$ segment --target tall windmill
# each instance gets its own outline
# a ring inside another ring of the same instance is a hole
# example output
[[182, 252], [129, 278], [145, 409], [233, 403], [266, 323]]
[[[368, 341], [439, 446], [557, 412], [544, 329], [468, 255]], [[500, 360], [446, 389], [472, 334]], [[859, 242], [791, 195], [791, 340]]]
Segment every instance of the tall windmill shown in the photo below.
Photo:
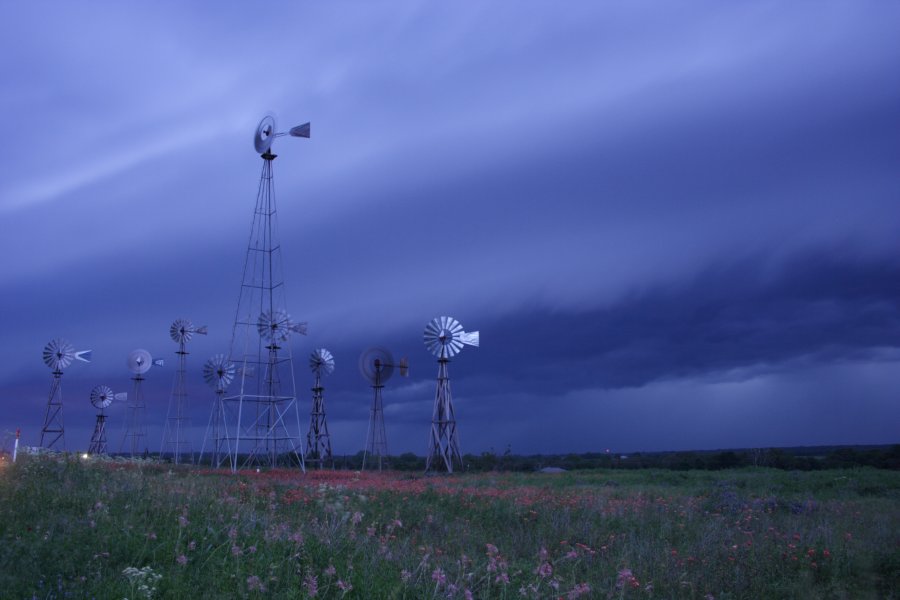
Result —
[[462, 461], [459, 444], [447, 365], [450, 359], [462, 350], [464, 345], [479, 346], [479, 332], [465, 332], [461, 324], [454, 318], [443, 316], [434, 319], [425, 326], [424, 337], [425, 346], [438, 358], [439, 367], [436, 392], [426, 462], [426, 473], [433, 467], [440, 468], [441, 462], [448, 472], [452, 474], [454, 462], [462, 468]]
[[119, 452], [129, 452], [132, 459], [149, 449], [145, 446], [146, 426], [146, 406], [143, 395], [143, 388], [142, 384], [145, 379], [144, 375], [154, 366], [163, 367], [164, 359], [154, 359], [149, 352], [143, 349], [135, 349], [128, 354], [126, 362], [128, 368], [132, 375], [133, 386], [128, 408], [128, 414], [126, 418], [125, 430], [120, 447]]
[[391, 353], [383, 347], [374, 347], [362, 352], [359, 361], [360, 372], [370, 383], [373, 390], [373, 399], [362, 466], [364, 471], [368, 457], [377, 457], [377, 463], [379, 472], [385, 466], [388, 455], [388, 450], [384, 420], [382, 393], [385, 384], [391, 377], [395, 367], [399, 367], [401, 376], [408, 376], [408, 362], [406, 358], [401, 359], [399, 364], [395, 364]]
[[327, 349], [319, 348], [312, 352], [309, 362], [310, 367], [315, 376], [315, 384], [312, 390], [313, 394], [305, 456], [305, 462], [321, 469], [328, 465], [334, 467], [331, 443], [326, 417], [323, 393], [324, 389], [321, 384], [321, 378], [333, 372], [335, 364], [333, 355]]
[[178, 344], [178, 366], [173, 384], [173, 389], [169, 404], [161, 448], [161, 454], [171, 454], [174, 464], [179, 464], [186, 454], [188, 462], [193, 463], [193, 454], [190, 436], [191, 420], [188, 412], [186, 378], [186, 358], [188, 354], [186, 347], [187, 342], [191, 340], [194, 334], [207, 335], [207, 326], [195, 327], [188, 319], [177, 319], [170, 327], [170, 338]]
[[62, 407], [61, 377], [63, 374], [63, 370], [71, 364], [74, 359], [84, 362], [90, 362], [91, 350], [75, 351], [73, 346], [67, 341], [62, 339], [53, 339], [45, 347], [43, 351], [43, 359], [46, 365], [52, 369], [52, 378], [45, 418], [41, 433], [40, 446], [49, 449], [61, 449], [53, 447], [59, 442], [62, 450], [66, 450]]
[[[275, 120], [267, 115], [260, 123], [254, 136], [254, 147], [264, 160], [254, 210], [229, 354], [229, 360], [239, 367], [238, 387], [235, 393], [223, 398], [226, 411], [226, 439], [231, 452], [231, 470], [250, 465], [273, 466], [286, 463], [296, 465], [305, 471], [300, 435], [300, 423], [291, 351], [289, 340], [292, 333], [305, 334], [307, 324], [293, 322], [287, 312], [281, 257], [281, 246], [277, 238], [277, 219], [273, 175], [273, 161], [277, 156], [270, 151], [274, 138], [287, 134], [275, 132]], [[311, 126], [307, 123], [289, 130], [291, 136], [309, 138]]]
[[91, 390], [90, 399], [92, 405], [99, 410], [96, 417], [95, 428], [91, 438], [88, 450], [88, 454], [107, 454], [106, 420], [105, 410], [114, 400], [123, 401], [127, 399], [127, 393], [122, 393], [114, 394], [112, 390], [108, 386], [102, 385], [98, 385]]
[[217, 354], [206, 361], [203, 370], [204, 381], [215, 391], [215, 398], [199, 459], [201, 463], [207, 443], [211, 443], [211, 464], [216, 467], [220, 467], [223, 461], [231, 455], [225, 435], [225, 428], [223, 399], [228, 387], [235, 377], [236, 369], [235, 365], [224, 354]]

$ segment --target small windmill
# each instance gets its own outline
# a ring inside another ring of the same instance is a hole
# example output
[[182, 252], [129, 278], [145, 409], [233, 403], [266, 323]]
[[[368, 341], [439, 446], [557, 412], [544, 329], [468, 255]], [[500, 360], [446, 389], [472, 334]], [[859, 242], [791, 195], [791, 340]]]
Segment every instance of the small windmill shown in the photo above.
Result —
[[391, 353], [383, 347], [374, 347], [362, 352], [359, 361], [359, 368], [361, 373], [370, 383], [374, 391], [366, 442], [366, 447], [363, 458], [362, 469], [365, 469], [366, 461], [369, 456], [377, 456], [377, 463], [379, 472], [385, 466], [388, 455], [388, 449], [384, 421], [382, 390], [392, 375], [395, 367], [399, 367], [401, 376], [405, 377], [408, 373], [408, 360], [404, 358], [400, 360], [399, 364], [395, 364]]
[[479, 347], [479, 332], [465, 332], [461, 324], [454, 318], [443, 316], [434, 319], [425, 326], [424, 337], [425, 346], [438, 358], [439, 367], [435, 400], [426, 461], [426, 472], [432, 468], [434, 462], [442, 462], [448, 472], [452, 474], [454, 462], [462, 468], [462, 460], [459, 448], [457, 429], [447, 366], [451, 357], [459, 353], [465, 345]]
[[196, 327], [189, 321], [185, 319], [177, 319], [170, 327], [170, 338], [177, 343], [179, 348], [177, 352], [179, 363], [178, 369], [175, 375], [162, 442], [161, 454], [171, 454], [175, 464], [180, 464], [183, 455], [187, 455], [189, 462], [193, 462], [193, 454], [189, 437], [190, 419], [187, 413], [186, 362], [187, 353], [185, 344], [191, 340], [194, 334], [207, 335], [207, 326]]
[[49, 449], [53, 449], [57, 442], [61, 442], [62, 450], [66, 451], [64, 434], [62, 393], [60, 384], [64, 369], [70, 365], [74, 359], [84, 362], [90, 362], [91, 350], [75, 351], [73, 346], [67, 341], [62, 339], [53, 339], [45, 347], [43, 351], [43, 359], [46, 365], [52, 369], [52, 379], [44, 423], [42, 428], [40, 446]]
[[334, 357], [327, 349], [319, 348], [312, 352], [309, 362], [310, 368], [315, 376], [315, 384], [311, 391], [313, 392], [312, 404], [305, 456], [305, 460], [321, 469], [328, 463], [333, 468], [333, 459], [331, 442], [326, 419], [325, 407], [323, 393], [324, 389], [321, 384], [321, 378], [332, 373], [335, 366]]
[[103, 385], [98, 385], [91, 390], [90, 399], [92, 405], [99, 410], [96, 419], [95, 428], [91, 438], [88, 450], [88, 454], [107, 454], [107, 440], [105, 423], [107, 418], [104, 411], [114, 400], [119, 401], [123, 401], [127, 399], [127, 393], [122, 393], [114, 394], [110, 387]]
[[145, 379], [144, 375], [154, 366], [163, 367], [164, 359], [154, 359], [149, 352], [143, 349], [135, 349], [128, 354], [126, 362], [128, 368], [132, 375], [133, 386], [128, 409], [128, 415], [126, 419], [125, 432], [118, 452], [126, 452], [127, 447], [132, 459], [137, 456], [143, 451], [147, 451], [143, 438], [146, 436], [146, 406], [143, 395], [142, 383]]
[[205, 437], [198, 462], [202, 462], [204, 451], [211, 434], [212, 448], [212, 465], [220, 467], [224, 459], [230, 455], [230, 444], [224, 430], [225, 423], [223, 397], [230, 383], [234, 380], [237, 369], [234, 364], [223, 354], [217, 354], [206, 361], [203, 370], [204, 381], [214, 390], [216, 395]]

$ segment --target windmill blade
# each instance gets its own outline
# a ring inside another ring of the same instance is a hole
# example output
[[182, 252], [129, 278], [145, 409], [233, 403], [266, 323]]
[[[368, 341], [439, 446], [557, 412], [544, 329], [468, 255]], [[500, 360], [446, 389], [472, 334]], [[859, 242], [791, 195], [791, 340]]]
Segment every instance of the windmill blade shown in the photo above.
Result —
[[301, 125], [293, 127], [288, 131], [291, 136], [297, 137], [310, 138], [310, 123], [308, 122]]
[[155, 366], [163, 367], [165, 362], [164, 359], [153, 359], [151, 363]]
[[407, 357], [402, 357], [399, 363], [399, 372], [402, 377], [407, 377], [409, 372], [409, 365]]
[[122, 402], [127, 401], [128, 393], [126, 392], [120, 392], [122, 393], [118, 393], [114, 394], [114, 400]]
[[74, 358], [80, 361], [90, 363], [92, 355], [92, 350], [84, 350], [82, 351], [78, 351], [74, 353]]
[[464, 344], [476, 347], [480, 346], [479, 345], [479, 332], [477, 331], [475, 332], [461, 332], [458, 337], [459, 341]]
[[289, 330], [299, 334], [306, 335], [307, 331], [308, 323], [306, 322], [292, 323], [288, 322], [288, 328]]
[[193, 332], [202, 335], [207, 335], [208, 333], [208, 326], [204, 325], [205, 326], [198, 327], [193, 329]]

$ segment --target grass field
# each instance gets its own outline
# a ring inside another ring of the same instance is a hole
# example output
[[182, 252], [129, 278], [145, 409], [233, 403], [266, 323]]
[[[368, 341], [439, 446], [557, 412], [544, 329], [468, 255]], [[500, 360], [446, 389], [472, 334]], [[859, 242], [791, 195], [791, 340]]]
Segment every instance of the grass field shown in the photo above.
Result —
[[25, 456], [0, 470], [0, 597], [5, 598], [498, 598], [900, 598], [900, 472], [868, 469], [797, 472], [757, 469], [721, 471], [591, 471], [556, 474], [488, 474], [427, 477], [400, 473], [314, 472], [275, 471], [240, 475], [138, 461]]

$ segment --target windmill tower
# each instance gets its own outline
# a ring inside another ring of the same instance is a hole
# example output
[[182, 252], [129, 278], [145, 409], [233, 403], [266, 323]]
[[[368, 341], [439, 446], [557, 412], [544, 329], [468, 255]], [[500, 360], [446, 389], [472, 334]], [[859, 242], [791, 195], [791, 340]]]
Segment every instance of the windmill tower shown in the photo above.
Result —
[[447, 366], [450, 358], [460, 352], [464, 345], [479, 346], [479, 332], [465, 332], [461, 324], [454, 318], [443, 316], [434, 319], [425, 327], [424, 340], [426, 346], [438, 359], [439, 366], [432, 422], [429, 438], [426, 462], [426, 472], [434, 468], [441, 468], [441, 462], [450, 474], [455, 463], [462, 467], [462, 460], [459, 448], [458, 437]]
[[312, 352], [309, 362], [311, 369], [315, 376], [315, 384], [312, 389], [313, 395], [305, 456], [306, 463], [316, 465], [320, 470], [327, 465], [334, 466], [330, 436], [328, 430], [323, 393], [324, 389], [321, 384], [321, 378], [332, 373], [335, 365], [333, 356], [327, 349], [321, 348]]
[[45, 347], [43, 351], [43, 359], [46, 365], [52, 369], [52, 380], [48, 400], [47, 409], [41, 434], [40, 446], [49, 449], [61, 449], [53, 447], [59, 442], [62, 450], [66, 451], [62, 407], [61, 377], [63, 374], [63, 370], [71, 364], [74, 359], [84, 362], [90, 362], [91, 350], [75, 351], [73, 346], [64, 339], [53, 339]]
[[145, 425], [146, 415], [146, 406], [143, 395], [142, 383], [145, 379], [144, 374], [148, 372], [152, 366], [164, 366], [164, 359], [153, 359], [150, 353], [143, 349], [136, 349], [129, 353], [126, 363], [129, 370], [132, 374], [133, 387], [128, 408], [128, 415], [126, 419], [125, 430], [119, 449], [119, 453], [130, 452], [131, 459], [139, 455], [143, 451], [147, 451], [144, 439], [146, 435]]
[[115, 400], [123, 401], [127, 399], [127, 393], [114, 394], [108, 386], [102, 385], [98, 385], [91, 390], [90, 399], [92, 405], [99, 410], [96, 419], [95, 428], [91, 438], [88, 450], [88, 454], [107, 454], [106, 417], [104, 410]]
[[360, 372], [370, 383], [373, 390], [373, 399], [362, 466], [364, 471], [368, 457], [376, 457], [379, 472], [385, 467], [388, 454], [388, 449], [384, 421], [382, 390], [385, 384], [392, 376], [395, 366], [399, 367], [401, 376], [408, 376], [408, 362], [406, 358], [401, 359], [399, 365], [395, 365], [393, 357], [389, 351], [380, 347], [375, 347], [367, 350], [361, 354], [359, 361]]
[[194, 334], [207, 335], [207, 326], [196, 327], [189, 321], [185, 319], [178, 319], [170, 326], [170, 336], [178, 345], [178, 368], [176, 372], [166, 420], [161, 448], [161, 454], [172, 454], [174, 464], [179, 464], [185, 454], [189, 463], [193, 463], [193, 454], [190, 437], [191, 420], [188, 414], [186, 379], [186, 343], [191, 340]]
[[[254, 147], [264, 160], [254, 210], [229, 354], [229, 360], [239, 367], [239, 385], [235, 394], [223, 397], [227, 426], [224, 433], [231, 452], [230, 462], [233, 472], [240, 466], [257, 465], [274, 467], [278, 464], [298, 465], [305, 471], [300, 435], [300, 423], [291, 351], [289, 340], [292, 333], [306, 334], [306, 324], [293, 322], [287, 312], [280, 246], [277, 236], [277, 219], [273, 175], [273, 162], [276, 157], [270, 150], [275, 138], [285, 134], [276, 132], [273, 117], [265, 117], [258, 126], [254, 138]], [[290, 136], [308, 138], [310, 133], [309, 123], [290, 129]]]
[[215, 398], [211, 413], [209, 422], [198, 462], [202, 461], [207, 442], [211, 442], [212, 450], [211, 464], [218, 468], [231, 453], [225, 435], [224, 405], [223, 398], [229, 384], [234, 380], [236, 371], [235, 365], [224, 354], [217, 354], [206, 361], [203, 370], [204, 381], [215, 391]]

